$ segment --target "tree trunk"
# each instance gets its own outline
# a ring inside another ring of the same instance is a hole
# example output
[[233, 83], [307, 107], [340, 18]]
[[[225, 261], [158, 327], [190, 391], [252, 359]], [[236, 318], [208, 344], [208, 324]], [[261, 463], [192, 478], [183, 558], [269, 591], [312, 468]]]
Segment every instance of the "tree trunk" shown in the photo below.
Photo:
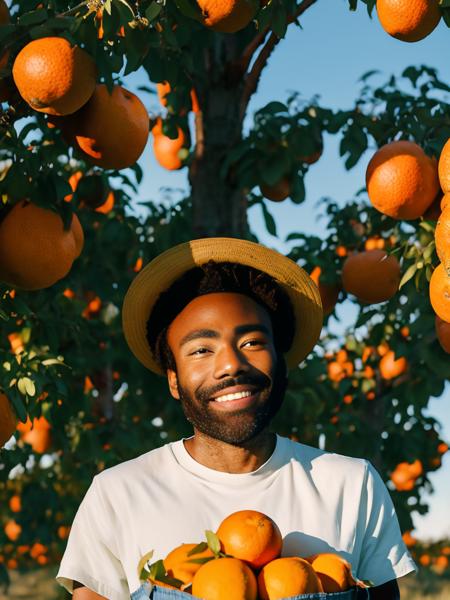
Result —
[[190, 167], [189, 175], [193, 213], [193, 229], [195, 237], [224, 236], [246, 238], [248, 234], [246, 195], [237, 186], [231, 171], [227, 173], [221, 173], [226, 156], [229, 152], [242, 138], [242, 119], [239, 114], [239, 108], [244, 86], [244, 76], [238, 66], [239, 50], [235, 36], [218, 36], [215, 47], [209, 49], [205, 57], [207, 68], [207, 85], [199, 93], [201, 112], [196, 115], [196, 148], [195, 157]]

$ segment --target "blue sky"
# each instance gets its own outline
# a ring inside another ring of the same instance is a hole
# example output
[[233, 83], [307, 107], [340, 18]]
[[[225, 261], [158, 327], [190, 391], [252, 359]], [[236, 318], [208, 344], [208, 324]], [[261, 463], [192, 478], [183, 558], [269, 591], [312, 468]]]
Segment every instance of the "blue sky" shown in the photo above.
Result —
[[[253, 112], [271, 100], [285, 101], [290, 91], [298, 91], [307, 99], [319, 93], [322, 105], [334, 108], [350, 108], [360, 88], [358, 80], [364, 72], [374, 69], [381, 70], [380, 83], [391, 74], [400, 74], [406, 66], [426, 64], [438, 69], [441, 78], [448, 81], [448, 42], [450, 33], [442, 21], [430, 36], [421, 42], [410, 44], [393, 39], [382, 30], [375, 13], [371, 21], [362, 2], [356, 12], [349, 12], [347, 0], [319, 0], [304, 16], [301, 22], [303, 28], [291, 27], [286, 39], [281, 42], [271, 57], [267, 68], [262, 77], [259, 88], [250, 105], [246, 124], [251, 123]], [[322, 196], [329, 196], [342, 203], [352, 198], [354, 193], [364, 185], [366, 167], [371, 155], [369, 150], [352, 171], [345, 171], [338, 153], [338, 139], [325, 139], [325, 149], [321, 160], [311, 168], [306, 177], [307, 200], [303, 205], [295, 205], [289, 200], [282, 203], [270, 203], [269, 207], [276, 220], [279, 238], [273, 238], [266, 233], [258, 206], [250, 210], [249, 217], [252, 226], [263, 243], [283, 251], [286, 247], [282, 240], [293, 230], [300, 230], [320, 235], [323, 230], [314, 205]], [[430, 477], [436, 493], [429, 499], [430, 513], [424, 517], [415, 516], [416, 535], [422, 539], [450, 536], [450, 517], [448, 511], [448, 499], [450, 495], [450, 456], [444, 456], [442, 468]], [[144, 170], [144, 179], [139, 199], [162, 200], [162, 188], [187, 189], [187, 171], [172, 173], [164, 170], [153, 159], [150, 142], [139, 162]], [[450, 441], [450, 385], [447, 385], [444, 395], [430, 402], [430, 413], [444, 425], [444, 438]], [[344, 303], [337, 311], [344, 324], [352, 321], [352, 308]], [[158, 103], [155, 96], [149, 103], [147, 94], [143, 99], [149, 107], [158, 110]], [[140, 76], [128, 77], [125, 85], [133, 89]]]

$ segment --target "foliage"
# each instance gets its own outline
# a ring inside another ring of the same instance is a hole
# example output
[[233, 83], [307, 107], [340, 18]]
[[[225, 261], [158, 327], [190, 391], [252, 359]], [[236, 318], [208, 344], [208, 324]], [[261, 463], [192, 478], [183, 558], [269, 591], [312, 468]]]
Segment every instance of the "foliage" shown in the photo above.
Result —
[[[138, 212], [134, 203], [143, 174], [138, 164], [128, 171], [101, 171], [88, 164], [64, 141], [58, 128], [49, 127], [49, 118], [24, 104], [9, 79], [10, 96], [2, 105], [0, 124], [2, 174], [0, 219], [13, 203], [24, 198], [59, 212], [68, 224], [73, 210], [77, 212], [85, 232], [85, 248], [68, 276], [48, 289], [29, 293], [1, 283], [0, 326], [0, 389], [6, 392], [22, 422], [44, 415], [51, 424], [52, 444], [49, 453], [41, 457], [17, 434], [0, 456], [1, 525], [13, 519], [22, 527], [19, 538], [12, 542], [0, 528], [3, 565], [32, 564], [38, 559], [30, 553], [35, 541], [44, 545], [48, 562], [58, 561], [65, 544], [66, 529], [95, 473], [189, 432], [178, 404], [170, 400], [165, 382], [144, 369], [131, 356], [121, 333], [120, 308], [126, 290], [138, 269], [169, 246], [193, 238], [196, 184], [181, 202], [141, 202]], [[334, 111], [294, 94], [284, 104], [275, 100], [256, 112], [251, 130], [243, 134], [242, 119], [270, 51], [313, 1], [273, 0], [259, 10], [255, 23], [231, 37], [208, 30], [200, 23], [196, 4], [190, 0], [163, 3], [147, 0], [131, 6], [123, 0], [108, 0], [102, 7], [93, 1], [79, 4], [53, 0], [39, 7], [29, 0], [16, 0], [11, 9], [13, 24], [0, 27], [0, 43], [10, 51], [9, 62], [2, 75], [8, 77], [14, 56], [27, 41], [47, 35], [62, 35], [84, 46], [96, 61], [100, 79], [110, 87], [140, 68], [150, 83], [141, 87], [142, 94], [152, 92], [154, 83], [168, 81], [171, 86], [162, 130], [173, 138], [178, 126], [191, 127], [195, 144], [187, 161], [191, 179], [209, 157], [200, 152], [201, 117], [186, 115], [191, 88], [195, 89], [206, 119], [220, 85], [235, 90], [242, 107], [237, 136], [223, 143], [220, 119], [215, 130], [205, 128], [205, 146], [217, 151], [221, 172], [214, 171], [216, 190], [207, 190], [209, 199], [219, 189], [239, 194], [244, 207], [261, 204], [269, 233], [276, 234], [276, 224], [257, 186], [290, 178], [292, 202], [302, 203], [306, 196], [304, 179], [313, 155], [320, 155], [325, 135], [339, 135], [341, 156], [347, 170], [357, 164], [364, 152], [399, 138], [415, 140], [431, 155], [437, 156], [450, 134], [447, 94], [450, 89], [432, 67], [412, 67], [381, 85], [375, 85], [376, 72], [363, 75], [361, 93], [351, 108]], [[404, 276], [401, 291], [391, 300], [376, 307], [358, 304], [359, 316], [343, 337], [336, 337], [327, 318], [321, 345], [293, 374], [284, 407], [275, 422], [278, 432], [330, 450], [371, 459], [389, 484], [403, 530], [412, 528], [411, 512], [427, 512], [420, 491], [432, 489], [428, 475], [440, 467], [440, 425], [425, 412], [430, 398], [441, 394], [450, 375], [449, 363], [434, 334], [434, 316], [428, 300], [427, 283], [436, 260], [432, 221], [397, 222], [371, 209], [362, 190], [342, 208], [329, 198], [319, 204], [328, 224], [324, 239], [294, 231], [288, 236], [289, 256], [310, 271], [319, 265], [324, 282], [339, 284], [344, 255], [363, 248], [367, 239], [380, 236], [401, 261]], [[79, 191], [72, 192], [68, 178], [79, 170], [86, 175], [101, 172], [105, 185], [114, 191], [115, 207], [105, 215], [84, 205]], [[363, 359], [365, 350], [384, 344], [409, 361], [408, 373], [389, 381], [380, 377], [378, 352]], [[388, 478], [399, 462], [421, 460], [424, 470], [411, 491], [395, 491]], [[346, 349], [353, 373], [335, 382], [328, 375], [328, 365], [338, 349]], [[8, 504], [13, 495], [22, 498], [22, 509], [16, 513]], [[99, 38], [98, 9], [102, 15], [103, 37]], [[10, 344], [14, 337], [21, 342], [19, 350]], [[261, 49], [254, 63], [251, 59], [255, 49]], [[350, 0], [350, 9], [357, 8], [357, 0]], [[247, 231], [247, 238], [256, 239], [255, 232]]]

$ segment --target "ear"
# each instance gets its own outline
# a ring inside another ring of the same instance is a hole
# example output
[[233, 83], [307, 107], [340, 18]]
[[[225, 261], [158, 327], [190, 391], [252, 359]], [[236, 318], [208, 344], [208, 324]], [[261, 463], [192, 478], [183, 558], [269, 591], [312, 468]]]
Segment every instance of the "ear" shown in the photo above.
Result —
[[178, 380], [176, 371], [175, 371], [171, 369], [167, 369], [167, 374], [169, 389], [170, 392], [173, 397], [179, 401], [180, 397], [178, 389]]

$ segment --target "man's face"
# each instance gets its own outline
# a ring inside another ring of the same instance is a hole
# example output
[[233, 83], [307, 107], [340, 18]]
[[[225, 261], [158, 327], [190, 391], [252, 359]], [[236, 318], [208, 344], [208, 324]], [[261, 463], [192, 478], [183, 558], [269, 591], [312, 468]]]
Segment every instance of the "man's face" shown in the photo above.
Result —
[[177, 370], [168, 370], [169, 387], [173, 396], [181, 401], [184, 412], [194, 429], [215, 439], [236, 445], [251, 439], [265, 428], [281, 406], [287, 382], [284, 360], [277, 359], [270, 316], [264, 308], [247, 296], [235, 293], [213, 293], [195, 298], [177, 316], [168, 328], [168, 344], [174, 356]]

